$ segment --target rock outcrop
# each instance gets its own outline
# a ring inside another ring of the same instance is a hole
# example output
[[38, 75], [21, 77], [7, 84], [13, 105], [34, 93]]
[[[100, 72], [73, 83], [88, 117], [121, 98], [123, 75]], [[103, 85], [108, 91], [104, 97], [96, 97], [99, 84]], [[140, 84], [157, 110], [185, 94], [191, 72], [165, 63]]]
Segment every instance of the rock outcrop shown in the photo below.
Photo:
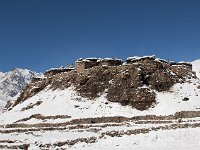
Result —
[[[156, 103], [156, 92], [168, 91], [175, 83], [181, 83], [185, 82], [189, 78], [196, 78], [195, 74], [192, 71], [190, 64], [182, 63], [174, 63], [162, 60], [157, 59], [152, 56], [148, 57], [144, 57], [140, 58], [136, 57], [128, 58], [126, 63], [122, 63], [115, 65], [95, 65], [87, 67], [84, 71], [70, 70], [72, 71], [61, 72], [45, 78], [41, 80], [34, 80], [27, 86], [18, 99], [15, 103], [14, 106], [22, 102], [28, 98], [36, 94], [48, 86], [48, 88], [57, 89], [64, 89], [69, 87], [74, 86], [76, 90], [82, 97], [86, 97], [91, 100], [94, 100], [105, 92], [108, 100], [112, 102], [116, 102], [125, 105], [130, 105], [134, 108], [140, 110], [144, 110], [154, 106]], [[99, 61], [95, 59], [95, 63]]]

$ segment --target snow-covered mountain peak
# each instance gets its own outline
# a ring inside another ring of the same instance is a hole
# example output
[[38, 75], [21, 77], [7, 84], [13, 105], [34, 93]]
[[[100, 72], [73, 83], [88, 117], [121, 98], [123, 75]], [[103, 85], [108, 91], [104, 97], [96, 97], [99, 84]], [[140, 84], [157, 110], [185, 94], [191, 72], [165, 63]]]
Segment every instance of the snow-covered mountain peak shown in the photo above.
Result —
[[4, 75], [4, 73], [2, 72], [0, 72], [0, 76]]
[[16, 96], [23, 88], [26, 83], [33, 77], [36, 75], [34, 73], [30, 71], [17, 68], [13, 69], [13, 70], [3, 74], [1, 79], [0, 80], [0, 88], [1, 94], [2, 92], [5, 96], [12, 97]]
[[35, 72], [30, 71], [30, 70], [18, 68], [15, 68], [11, 70], [11, 71], [3, 73], [4, 72], [0, 72], [0, 101], [1, 105], [0, 107], [3, 107], [3, 104], [5, 107], [6, 101], [14, 99], [20, 94], [24, 87], [31, 79], [31, 78], [36, 77], [42, 77], [42, 74], [39, 74]]

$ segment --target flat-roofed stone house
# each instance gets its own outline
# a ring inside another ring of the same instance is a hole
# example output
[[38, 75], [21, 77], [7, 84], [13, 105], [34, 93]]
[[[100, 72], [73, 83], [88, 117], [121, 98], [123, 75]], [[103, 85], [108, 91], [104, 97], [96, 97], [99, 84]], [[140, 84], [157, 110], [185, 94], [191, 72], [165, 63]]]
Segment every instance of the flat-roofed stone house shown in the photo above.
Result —
[[51, 69], [46, 71], [44, 74], [45, 77], [52, 77], [54, 75], [61, 73], [68, 72], [74, 70], [74, 68], [53, 68]]
[[96, 58], [87, 58], [83, 59], [81, 58], [77, 60], [76, 63], [76, 69], [78, 73], [83, 72], [85, 71], [83, 70], [90, 68], [94, 66], [98, 66], [99, 64], [98, 60], [100, 59]]
[[102, 66], [118, 66], [123, 64], [123, 60], [121, 59], [105, 58], [98, 60], [99, 61], [99, 65]]
[[85, 69], [91, 68], [95, 66], [117, 66], [122, 65], [123, 61], [124, 60], [118, 59], [106, 58], [100, 59], [102, 58], [88, 58], [82, 59], [83, 58], [79, 59], [76, 62], [76, 69], [78, 73], [84, 72]]

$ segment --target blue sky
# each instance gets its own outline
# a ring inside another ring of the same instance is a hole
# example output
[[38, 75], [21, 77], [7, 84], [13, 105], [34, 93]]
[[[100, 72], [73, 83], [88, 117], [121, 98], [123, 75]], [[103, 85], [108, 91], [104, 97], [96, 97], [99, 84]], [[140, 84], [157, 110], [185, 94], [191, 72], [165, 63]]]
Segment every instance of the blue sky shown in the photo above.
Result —
[[129, 56], [141, 55], [150, 55], [154, 54], [161, 58], [179, 61], [183, 60], [190, 61], [200, 58], [200, 1], [198, 0], [0, 0], [0, 71], [8, 71], [15, 67], [26, 68], [36, 71], [41, 72], [52, 67], [57, 67], [72, 63], [77, 59], [81, 57], [115, 57], [124, 59]]

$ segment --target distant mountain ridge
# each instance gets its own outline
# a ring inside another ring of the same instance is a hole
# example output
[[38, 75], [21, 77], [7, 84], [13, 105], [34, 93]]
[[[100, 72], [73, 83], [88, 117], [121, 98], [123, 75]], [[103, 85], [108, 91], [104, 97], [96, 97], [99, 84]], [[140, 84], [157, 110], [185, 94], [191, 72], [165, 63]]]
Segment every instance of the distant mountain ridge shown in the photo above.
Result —
[[36, 77], [42, 76], [43, 75], [26, 69], [14, 68], [14, 69], [8, 72], [2, 73], [4, 72], [0, 72], [0, 110], [3, 108], [8, 100], [15, 100], [19, 94], [20, 94], [24, 87], [31, 79], [31, 78]]

